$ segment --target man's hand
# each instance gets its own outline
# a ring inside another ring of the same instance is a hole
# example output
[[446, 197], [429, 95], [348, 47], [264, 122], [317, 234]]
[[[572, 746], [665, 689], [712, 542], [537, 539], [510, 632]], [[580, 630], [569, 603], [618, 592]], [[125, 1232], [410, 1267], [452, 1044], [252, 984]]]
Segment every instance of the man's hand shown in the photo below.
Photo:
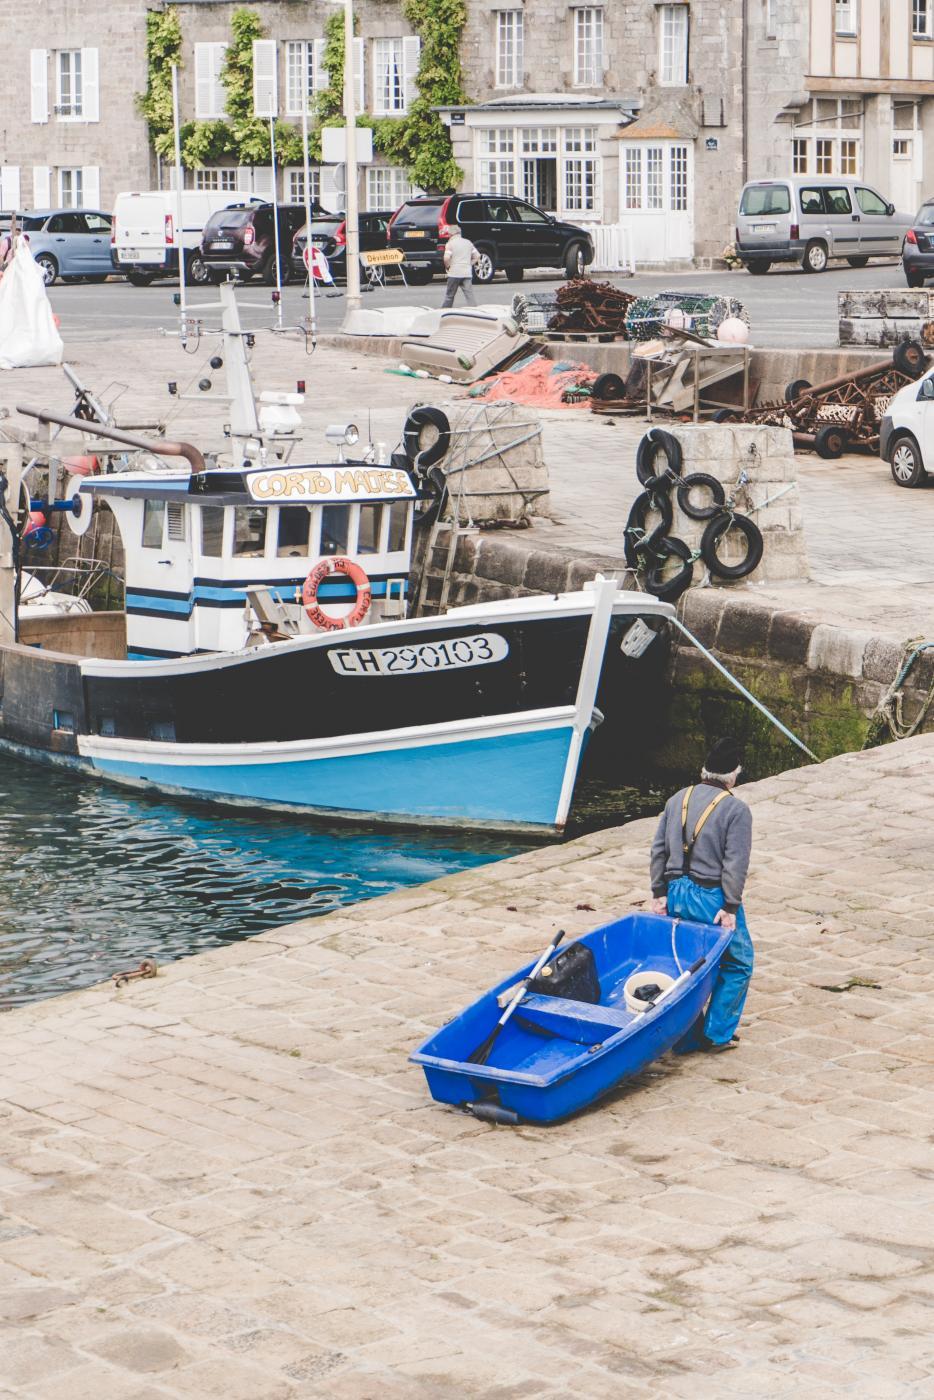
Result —
[[714, 922], [721, 925], [725, 931], [734, 932], [736, 927], [736, 915], [732, 913], [728, 913], [725, 909], [721, 909], [715, 916]]
[[651, 901], [651, 912], [657, 915], [667, 915], [667, 896], [653, 897]]

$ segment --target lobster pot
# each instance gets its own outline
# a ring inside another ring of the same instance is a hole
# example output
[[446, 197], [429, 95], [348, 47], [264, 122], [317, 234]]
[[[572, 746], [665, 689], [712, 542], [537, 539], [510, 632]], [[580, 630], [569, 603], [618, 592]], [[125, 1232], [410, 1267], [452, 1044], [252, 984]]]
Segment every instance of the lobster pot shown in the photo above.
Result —
[[449, 497], [445, 518], [465, 527], [490, 523], [507, 524], [550, 515], [548, 474], [543, 454], [541, 420], [533, 409], [507, 402], [485, 403], [473, 402], [464, 406], [446, 406], [451, 428], [451, 444], [440, 464], [448, 477]]
[[[728, 503], [732, 496], [736, 513], [750, 518], [762, 533], [763, 547], [760, 563], [738, 583], [766, 583], [809, 578], [795, 456], [790, 430], [784, 428], [733, 424], [705, 424], [665, 427], [680, 444], [683, 458], [680, 480], [701, 473], [720, 481]], [[683, 541], [692, 551], [699, 550], [710, 519], [693, 519], [680, 505], [676, 486], [670, 492], [673, 520], [670, 534]], [[719, 541], [717, 556], [727, 568], [742, 563], [748, 546], [737, 530], [731, 530]], [[703, 508], [712, 505], [712, 491], [699, 483], [686, 498], [691, 505]], [[708, 575], [703, 559], [695, 561], [692, 586], [704, 584]], [[738, 586], [714, 575], [709, 581], [715, 585]], [[664, 460], [658, 459], [657, 470], [664, 468]]]

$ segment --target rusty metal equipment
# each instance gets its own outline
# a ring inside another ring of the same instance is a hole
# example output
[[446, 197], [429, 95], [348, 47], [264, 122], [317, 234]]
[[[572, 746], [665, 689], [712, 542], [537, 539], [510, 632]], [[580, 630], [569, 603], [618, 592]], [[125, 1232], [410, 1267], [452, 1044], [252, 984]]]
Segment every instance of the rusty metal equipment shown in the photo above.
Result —
[[919, 378], [930, 362], [919, 342], [905, 341], [897, 346], [892, 357], [872, 364], [856, 372], [813, 385], [801, 379], [787, 386], [785, 401], [765, 404], [743, 414], [729, 414], [729, 420], [791, 428], [796, 448], [814, 451], [823, 458], [834, 459], [850, 448], [878, 453], [881, 419], [887, 411], [892, 398], [901, 388]]
[[113, 974], [111, 979], [117, 988], [127, 984], [130, 980], [153, 978], [157, 976], [157, 963], [151, 958], [142, 960], [138, 968]]
[[568, 280], [556, 293], [533, 293], [517, 296], [513, 302], [513, 315], [522, 327], [531, 333], [561, 335], [597, 335], [608, 338], [626, 338], [626, 316], [635, 298], [608, 283], [599, 283], [586, 278]]

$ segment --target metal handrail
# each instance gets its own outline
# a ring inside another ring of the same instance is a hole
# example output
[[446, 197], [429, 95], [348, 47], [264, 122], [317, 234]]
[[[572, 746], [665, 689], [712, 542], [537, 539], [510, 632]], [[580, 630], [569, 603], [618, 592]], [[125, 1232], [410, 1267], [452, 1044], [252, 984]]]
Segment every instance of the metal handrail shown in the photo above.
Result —
[[188, 461], [193, 474], [202, 473], [206, 468], [205, 459], [200, 451], [190, 443], [161, 440], [152, 440], [95, 422], [17, 404], [16, 412], [35, 418], [41, 423], [53, 423], [104, 439], [108, 439], [160, 455], [182, 457]]

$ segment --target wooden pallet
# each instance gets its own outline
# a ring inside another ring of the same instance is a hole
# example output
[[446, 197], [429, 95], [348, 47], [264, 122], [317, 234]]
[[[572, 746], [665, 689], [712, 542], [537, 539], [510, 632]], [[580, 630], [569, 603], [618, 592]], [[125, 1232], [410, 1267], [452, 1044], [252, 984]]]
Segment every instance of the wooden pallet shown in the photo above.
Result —
[[619, 332], [564, 332], [546, 331], [536, 333], [549, 342], [564, 343], [607, 343], [623, 338]]

